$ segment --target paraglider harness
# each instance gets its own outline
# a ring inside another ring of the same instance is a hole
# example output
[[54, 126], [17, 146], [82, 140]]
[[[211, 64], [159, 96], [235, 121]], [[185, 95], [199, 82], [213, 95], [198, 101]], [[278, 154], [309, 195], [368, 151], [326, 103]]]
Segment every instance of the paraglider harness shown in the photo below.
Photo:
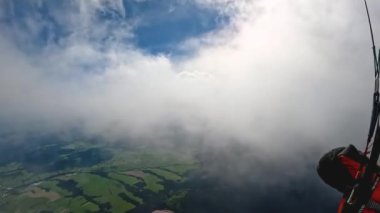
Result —
[[369, 23], [372, 42], [372, 47], [374, 59], [375, 77], [375, 84], [373, 98], [373, 105], [369, 131], [365, 150], [364, 154], [370, 157], [368, 163], [362, 163], [359, 170], [356, 175], [355, 180], [356, 183], [353, 188], [345, 204], [343, 211], [343, 213], [355, 213], [362, 212], [364, 208], [370, 204], [371, 195], [379, 180], [377, 173], [378, 173], [378, 169], [377, 162], [379, 158], [380, 152], [380, 133], [379, 114], [380, 110], [379, 93], [380, 50], [379, 53], [379, 59], [377, 56], [376, 49], [370, 17], [368, 8], [366, 0], [364, 0], [365, 5]]

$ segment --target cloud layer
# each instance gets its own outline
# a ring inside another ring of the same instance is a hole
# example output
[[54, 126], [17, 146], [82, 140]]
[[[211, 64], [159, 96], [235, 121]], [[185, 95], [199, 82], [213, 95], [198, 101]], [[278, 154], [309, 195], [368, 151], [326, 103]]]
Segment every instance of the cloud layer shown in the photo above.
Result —
[[[131, 44], [133, 23], [127, 22], [117, 23], [97, 20], [96, 14], [102, 11], [112, 11], [121, 16], [125, 16], [122, 1], [100, 1], [73, 1], [61, 7], [54, 8], [55, 20], [70, 32], [69, 36], [55, 35], [37, 50], [25, 48], [33, 42], [31, 32], [47, 26], [43, 18], [32, 14], [24, 20], [25, 24], [11, 27], [2, 21], [3, 30], [0, 35], [0, 120], [4, 131], [58, 131], [62, 129], [79, 128], [90, 134], [100, 134], [115, 138], [132, 137], [149, 139], [171, 137], [174, 128], [212, 143], [219, 141], [237, 141], [251, 144], [269, 150], [291, 147], [355, 143], [361, 145], [365, 137], [369, 119], [372, 83], [372, 61], [366, 17], [362, 2], [341, 0], [333, 2], [321, 0], [306, 3], [300, 0], [274, 1], [235, 1], [215, 0], [195, 2], [204, 7], [213, 7], [231, 16], [231, 23], [199, 37], [189, 39], [180, 44], [178, 48], [191, 49], [191, 54], [179, 57], [172, 55], [152, 55]], [[379, 20], [380, 3], [370, 1], [374, 23]], [[1, 9], [0, 18], [10, 12]], [[14, 1], [2, 1], [3, 5]], [[376, 35], [380, 35], [380, 29], [376, 29]], [[20, 38], [10, 37], [18, 34]], [[33, 1], [37, 6], [40, 1]]]

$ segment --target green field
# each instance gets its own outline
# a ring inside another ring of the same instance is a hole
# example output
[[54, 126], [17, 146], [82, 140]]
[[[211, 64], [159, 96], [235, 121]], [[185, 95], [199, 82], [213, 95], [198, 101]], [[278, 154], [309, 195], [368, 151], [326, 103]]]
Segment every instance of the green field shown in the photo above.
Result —
[[175, 181], [179, 181], [183, 178], [182, 177], [172, 172], [167, 171], [160, 169], [151, 169], [149, 170], [156, 174], [163, 177], [167, 180]]
[[[181, 202], [186, 196], [188, 188], [181, 188], [181, 184], [186, 180], [186, 175], [197, 168], [197, 161], [185, 154], [161, 151], [149, 152], [147, 147], [139, 147], [132, 149], [123, 149], [115, 147], [89, 143], [81, 141], [75, 144], [75, 142], [59, 146], [55, 144], [46, 145], [33, 150], [31, 154], [25, 153], [32, 159], [27, 162], [11, 162], [0, 166], [0, 210], [6, 212], [116, 212], [140, 212], [153, 211], [155, 206], [165, 206], [169, 209], [179, 212], [181, 208]], [[33, 160], [39, 162], [39, 156], [51, 159], [44, 164], [44, 168], [34, 168]], [[55, 155], [47, 153], [43, 151], [53, 152]]]

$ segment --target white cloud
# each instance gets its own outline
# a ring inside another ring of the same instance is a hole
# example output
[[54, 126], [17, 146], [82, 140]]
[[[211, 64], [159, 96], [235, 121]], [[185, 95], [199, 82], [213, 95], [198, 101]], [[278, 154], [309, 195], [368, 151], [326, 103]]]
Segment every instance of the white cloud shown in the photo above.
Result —
[[[316, 142], [342, 144], [349, 142], [360, 144], [360, 140], [364, 140], [369, 118], [372, 85], [371, 78], [372, 67], [368, 29], [364, 12], [358, 12], [358, 7], [364, 6], [356, 2], [340, 0], [333, 2], [325, 0], [306, 2], [298, 0], [276, 1], [210, 1], [202, 2], [206, 5], [227, 5], [244, 14], [233, 19], [234, 23], [219, 31], [184, 43], [198, 50], [195, 55], [179, 59], [149, 55], [135, 48], [118, 47], [120, 40], [111, 40], [104, 50], [87, 38], [108, 32], [100, 24], [92, 19], [93, 11], [110, 4], [115, 8], [121, 8], [121, 1], [73, 1], [72, 7], [78, 8], [79, 13], [59, 14], [63, 22], [84, 36], [72, 36], [63, 46], [48, 46], [43, 54], [28, 55], [21, 52], [4, 38], [0, 40], [0, 44], [3, 50], [0, 55], [0, 121], [26, 130], [30, 127], [58, 129], [80, 123], [87, 132], [118, 137], [142, 137], [154, 139], [172, 134], [173, 127], [180, 128], [184, 131], [210, 140], [229, 139], [239, 140], [269, 149], [311, 144]], [[114, 34], [130, 34], [129, 28], [119, 28]], [[379, 11], [380, 4], [371, 1], [371, 11]], [[380, 13], [373, 12], [374, 25], [378, 17]], [[83, 64], [88, 65], [98, 72], [91, 72]], [[375, 32], [380, 35], [379, 28]]]

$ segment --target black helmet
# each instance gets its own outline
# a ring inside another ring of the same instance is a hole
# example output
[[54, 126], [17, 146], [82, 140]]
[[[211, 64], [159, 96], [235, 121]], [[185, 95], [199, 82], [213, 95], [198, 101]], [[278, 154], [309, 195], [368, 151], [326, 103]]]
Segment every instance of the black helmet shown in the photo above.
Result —
[[349, 193], [352, 189], [355, 183], [354, 177], [350, 173], [346, 165], [345, 165], [339, 160], [339, 156], [343, 155], [351, 159], [356, 162], [360, 163], [364, 163], [368, 161], [368, 159], [356, 149], [352, 144], [347, 147], [342, 147], [336, 148], [332, 150], [326, 154], [320, 159], [319, 164], [317, 168], [317, 172], [323, 181], [332, 187], [343, 193]]

